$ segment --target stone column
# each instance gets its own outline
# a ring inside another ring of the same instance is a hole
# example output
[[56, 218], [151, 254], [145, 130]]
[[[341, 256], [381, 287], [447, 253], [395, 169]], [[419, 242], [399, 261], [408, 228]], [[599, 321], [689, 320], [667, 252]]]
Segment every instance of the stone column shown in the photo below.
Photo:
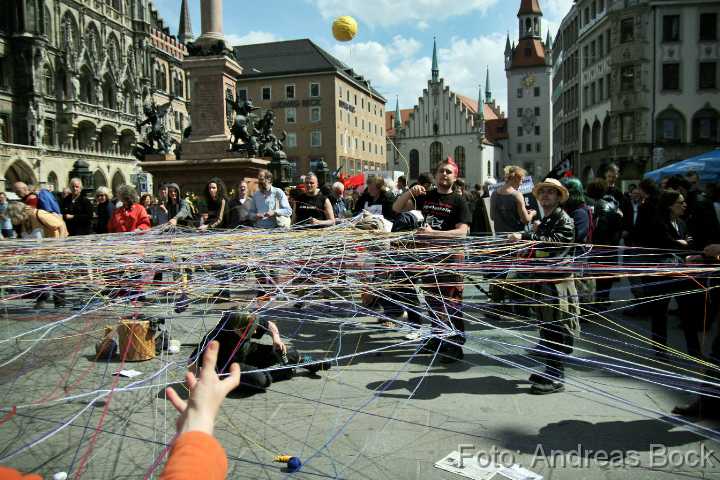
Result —
[[201, 0], [201, 25], [202, 33], [195, 43], [204, 47], [211, 45], [217, 44], [218, 41], [225, 42], [225, 38], [223, 33], [222, 16], [222, 0]]

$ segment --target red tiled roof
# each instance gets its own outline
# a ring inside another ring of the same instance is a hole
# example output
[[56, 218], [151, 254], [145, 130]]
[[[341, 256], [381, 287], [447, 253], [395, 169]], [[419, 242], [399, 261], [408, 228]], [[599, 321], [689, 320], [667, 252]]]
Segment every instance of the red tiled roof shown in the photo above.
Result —
[[[395, 130], [394, 126], [395, 118], [395, 111], [385, 111], [386, 134], [386, 138], [387, 137], [395, 136]], [[400, 109], [401, 123], [403, 126], [406, 125], [410, 115], [415, 109]]]
[[539, 39], [529, 38], [521, 38], [513, 53], [512, 62], [510, 68], [523, 67], [542, 66], [546, 64], [545, 59], [545, 47]]
[[[477, 113], [478, 109], [477, 102], [466, 96], [458, 94], [456, 95], [462, 103], [472, 114]], [[496, 119], [498, 118], [496, 114], [489, 105], [483, 104], [484, 116], [485, 120]]]
[[539, 5], [539, 0], [522, 0], [520, 8], [518, 12], [518, 16], [526, 14], [538, 14], [542, 15], [542, 11]]

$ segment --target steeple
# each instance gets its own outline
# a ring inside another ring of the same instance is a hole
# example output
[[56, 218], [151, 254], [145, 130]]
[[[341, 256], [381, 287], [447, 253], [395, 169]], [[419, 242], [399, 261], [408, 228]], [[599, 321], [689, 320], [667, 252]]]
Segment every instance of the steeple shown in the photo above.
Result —
[[552, 50], [552, 38], [549, 29], [548, 29], [545, 42], [545, 46], [547, 50]]
[[395, 112], [394, 127], [396, 131], [396, 136], [398, 132], [398, 131], [402, 126], [402, 122], [399, 104], [399, 97], [396, 97], [396, 107]]
[[507, 33], [506, 44], [504, 54], [505, 52], [505, 56], [508, 56], [511, 52], [511, 46], [510, 42], [509, 31]]
[[437, 52], [436, 39], [434, 36], [433, 45], [432, 68], [432, 82], [439, 82], [439, 72]]
[[517, 15], [519, 23], [519, 38], [536, 38], [541, 41], [541, 27], [540, 22], [543, 15], [539, 5], [539, 0], [521, 0], [520, 8]]
[[478, 109], [475, 118], [475, 128], [478, 133], [478, 137], [479, 145], [482, 149], [482, 142], [484, 138], [485, 134], [484, 104], [483, 97], [483, 91], [482, 84], [479, 84], [478, 97]]
[[188, 5], [188, 0], [182, 0], [181, 6], [180, 19], [178, 31], [178, 40], [184, 44], [193, 40], [193, 36]]
[[490, 84], [489, 70], [489, 66], [488, 65], [486, 72], [486, 79], [485, 98], [485, 102], [487, 103], [491, 103], [492, 99]]

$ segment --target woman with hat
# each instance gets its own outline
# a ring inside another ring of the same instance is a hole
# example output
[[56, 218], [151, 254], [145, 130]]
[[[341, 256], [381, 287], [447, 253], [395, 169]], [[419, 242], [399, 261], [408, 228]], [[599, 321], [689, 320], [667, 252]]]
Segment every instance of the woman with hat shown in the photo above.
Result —
[[533, 281], [542, 278], [548, 280], [540, 282], [535, 281], [518, 290], [522, 292], [531, 289], [537, 302], [536, 310], [540, 331], [539, 353], [544, 357], [545, 369], [543, 373], [531, 375], [530, 380], [532, 384], [531, 393], [538, 394], [549, 394], [563, 391], [564, 367], [563, 357], [572, 353], [573, 335], [579, 332], [577, 293], [571, 273], [546, 273], [563, 257], [567, 255], [568, 247], [564, 245], [552, 245], [572, 243], [575, 239], [573, 220], [560, 206], [569, 199], [569, 191], [556, 179], [549, 178], [534, 186], [533, 193], [544, 213], [543, 219], [534, 225], [532, 232], [512, 233], [508, 236], [512, 240], [529, 240], [543, 243], [534, 246], [532, 252], [538, 266], [543, 267], [541, 272], [531, 274]]

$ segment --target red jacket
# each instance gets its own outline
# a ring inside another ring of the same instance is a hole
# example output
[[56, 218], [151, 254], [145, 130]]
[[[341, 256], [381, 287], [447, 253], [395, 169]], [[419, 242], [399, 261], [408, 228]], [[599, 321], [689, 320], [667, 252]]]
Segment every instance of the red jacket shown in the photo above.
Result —
[[121, 207], [115, 210], [108, 225], [108, 233], [132, 232], [138, 230], [146, 230], [151, 228], [151, 221], [144, 207], [139, 204], [133, 204], [129, 210], [124, 207]]

